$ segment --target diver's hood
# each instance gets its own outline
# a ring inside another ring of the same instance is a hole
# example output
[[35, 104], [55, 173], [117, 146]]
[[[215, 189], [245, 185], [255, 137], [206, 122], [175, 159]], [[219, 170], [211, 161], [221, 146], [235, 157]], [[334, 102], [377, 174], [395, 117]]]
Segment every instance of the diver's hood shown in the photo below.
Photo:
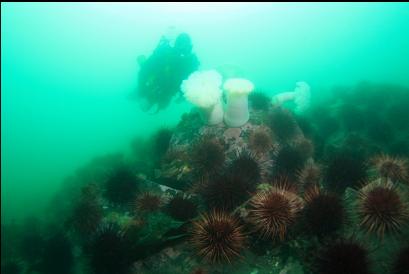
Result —
[[176, 26], [169, 26], [165, 31], [163, 35], [164, 38], [168, 41], [170, 46], [173, 47], [174, 47], [176, 40], [180, 33], [181, 33]]

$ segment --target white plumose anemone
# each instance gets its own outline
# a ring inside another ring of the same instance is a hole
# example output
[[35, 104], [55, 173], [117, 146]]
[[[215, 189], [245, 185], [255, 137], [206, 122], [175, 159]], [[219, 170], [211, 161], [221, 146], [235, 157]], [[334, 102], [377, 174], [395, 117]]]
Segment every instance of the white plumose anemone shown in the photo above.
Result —
[[249, 119], [248, 96], [254, 89], [253, 83], [248, 80], [239, 78], [233, 78], [227, 80], [224, 85], [224, 89], [226, 92], [227, 98], [227, 102], [226, 109], [224, 115], [224, 120], [227, 126], [232, 127], [239, 127], [245, 124]]
[[306, 82], [300, 81], [301, 82], [297, 82], [294, 91], [286, 92], [281, 93], [276, 95], [272, 98], [272, 104], [276, 106], [278, 105], [282, 105], [284, 103], [288, 101], [294, 101], [295, 105], [296, 105], [295, 112], [300, 113], [305, 111], [309, 107], [310, 103], [310, 87]]
[[222, 81], [222, 77], [216, 70], [210, 70], [208, 71], [198, 71], [191, 74], [188, 79], [183, 81], [181, 85], [181, 89], [183, 92], [186, 99], [197, 107], [204, 123], [211, 125], [220, 124], [223, 120], [223, 109], [221, 100], [222, 92], [221, 85]]

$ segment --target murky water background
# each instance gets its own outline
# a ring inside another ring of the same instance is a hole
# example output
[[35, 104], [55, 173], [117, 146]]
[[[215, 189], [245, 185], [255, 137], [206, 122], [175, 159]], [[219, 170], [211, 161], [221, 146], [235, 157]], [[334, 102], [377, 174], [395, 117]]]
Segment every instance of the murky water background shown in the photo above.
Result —
[[137, 58], [143, 54], [149, 56], [168, 27], [172, 26], [191, 35], [194, 51], [199, 58], [201, 70], [213, 69], [221, 66], [237, 68], [261, 90], [270, 96], [293, 89], [297, 81], [306, 81], [311, 86], [313, 102], [325, 102], [333, 88], [339, 86], [353, 86], [363, 81], [375, 84], [389, 83], [409, 87], [409, 5], [405, 3], [313, 3], [246, 3], [194, 4], [190, 3], [156, 4], [109, 3], [105, 4], [74, 3], [2, 3], [1, 16], [1, 185], [2, 224], [33, 215], [41, 216], [65, 179], [97, 156], [120, 152], [130, 154], [134, 137], [147, 139], [160, 128], [175, 126], [192, 107], [187, 101], [173, 102], [165, 109], [154, 115], [142, 111], [136, 102], [128, 98], [136, 88], [139, 68]]

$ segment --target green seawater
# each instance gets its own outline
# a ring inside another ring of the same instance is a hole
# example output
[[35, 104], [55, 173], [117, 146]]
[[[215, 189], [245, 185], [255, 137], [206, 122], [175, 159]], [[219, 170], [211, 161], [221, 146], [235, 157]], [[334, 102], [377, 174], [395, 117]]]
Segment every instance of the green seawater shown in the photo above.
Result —
[[[409, 160], [409, 116], [405, 103], [409, 101], [409, 3], [87, 3], [1, 3], [1, 189], [2, 269], [11, 260], [18, 260], [24, 271], [11, 273], [51, 273], [40, 257], [31, 261], [21, 255], [20, 242], [31, 221], [37, 223], [46, 239], [57, 230], [67, 234], [71, 244], [81, 251], [83, 239], [72, 232], [66, 222], [83, 186], [92, 183], [99, 184], [99, 179], [112, 171], [100, 171], [94, 159], [101, 159], [101, 166], [118, 164], [117, 155], [134, 168], [135, 173], [154, 182], [160, 169], [159, 156], [153, 154], [151, 148], [158, 130], [165, 128], [173, 131], [183, 118], [194, 122], [178, 129], [195, 132], [201, 120], [182, 116], [192, 111], [192, 104], [181, 98], [173, 97], [169, 105], [156, 113], [143, 111], [138, 101], [130, 98], [137, 88], [140, 65], [137, 58], [142, 55], [149, 57], [170, 25], [191, 36], [194, 53], [200, 61], [199, 70], [226, 69], [236, 70], [270, 98], [279, 93], [293, 90], [296, 82], [305, 80], [311, 88], [312, 107], [309, 111], [297, 116], [297, 120], [306, 137], [314, 144], [316, 162], [327, 167], [340, 147], [352, 150], [366, 163], [381, 153]], [[252, 251], [244, 251], [244, 263], [218, 266], [203, 264], [208, 273], [310, 273], [296, 250], [301, 245], [304, 253], [315, 248], [315, 244], [292, 239], [287, 245], [268, 244], [281, 249], [257, 255]], [[370, 273], [392, 273], [388, 253], [393, 254], [409, 240], [408, 225], [404, 220], [400, 237], [381, 241], [374, 236], [369, 240], [375, 265]], [[163, 228], [176, 229], [182, 224], [164, 212], [142, 215], [148, 225], [137, 233], [147, 236], [148, 254], [154, 256], [161, 245], [150, 244], [168, 233]], [[197, 265], [191, 262], [191, 268], [177, 268], [187, 263], [172, 253], [179, 261], [144, 269], [142, 273], [192, 273]], [[121, 224], [135, 215], [105, 208], [104, 217]], [[75, 253], [76, 265], [65, 273], [86, 273], [86, 256], [80, 251]], [[343, 196], [347, 208], [353, 209], [359, 195], [350, 184]], [[408, 175], [406, 183], [401, 183], [397, 191], [408, 202]], [[141, 188], [141, 192], [160, 191], [158, 187], [148, 184]], [[360, 234], [351, 225], [343, 236]], [[206, 203], [199, 199], [199, 211], [207, 212]], [[175, 248], [172, 252], [179, 252], [196, 256], [191, 249], [180, 251]], [[182, 174], [193, 167], [184, 165], [178, 172]], [[301, 121], [306, 121], [313, 127], [304, 128]], [[334, 124], [341, 124], [333, 130]], [[353, 223], [360, 223], [351, 217]], [[384, 244], [386, 249], [378, 250]], [[292, 111], [293, 105], [286, 106]]]

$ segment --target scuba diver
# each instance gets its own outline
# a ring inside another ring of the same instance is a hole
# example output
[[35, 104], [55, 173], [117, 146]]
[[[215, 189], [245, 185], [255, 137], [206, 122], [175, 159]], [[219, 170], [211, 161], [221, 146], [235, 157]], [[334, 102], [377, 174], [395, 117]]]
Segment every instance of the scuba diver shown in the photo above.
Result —
[[147, 59], [143, 56], [138, 57], [138, 61], [140, 65], [140, 69], [138, 77], [137, 96], [141, 103], [141, 107], [143, 111], [149, 111], [152, 107], [156, 107], [156, 113], [167, 107], [174, 96], [179, 93], [181, 96], [180, 86], [182, 82], [194, 71], [198, 69], [199, 65], [199, 61], [196, 55], [192, 51], [193, 46], [189, 35], [185, 33], [181, 33], [174, 39], [169, 35], [163, 35], [158, 45], [151, 55]]

